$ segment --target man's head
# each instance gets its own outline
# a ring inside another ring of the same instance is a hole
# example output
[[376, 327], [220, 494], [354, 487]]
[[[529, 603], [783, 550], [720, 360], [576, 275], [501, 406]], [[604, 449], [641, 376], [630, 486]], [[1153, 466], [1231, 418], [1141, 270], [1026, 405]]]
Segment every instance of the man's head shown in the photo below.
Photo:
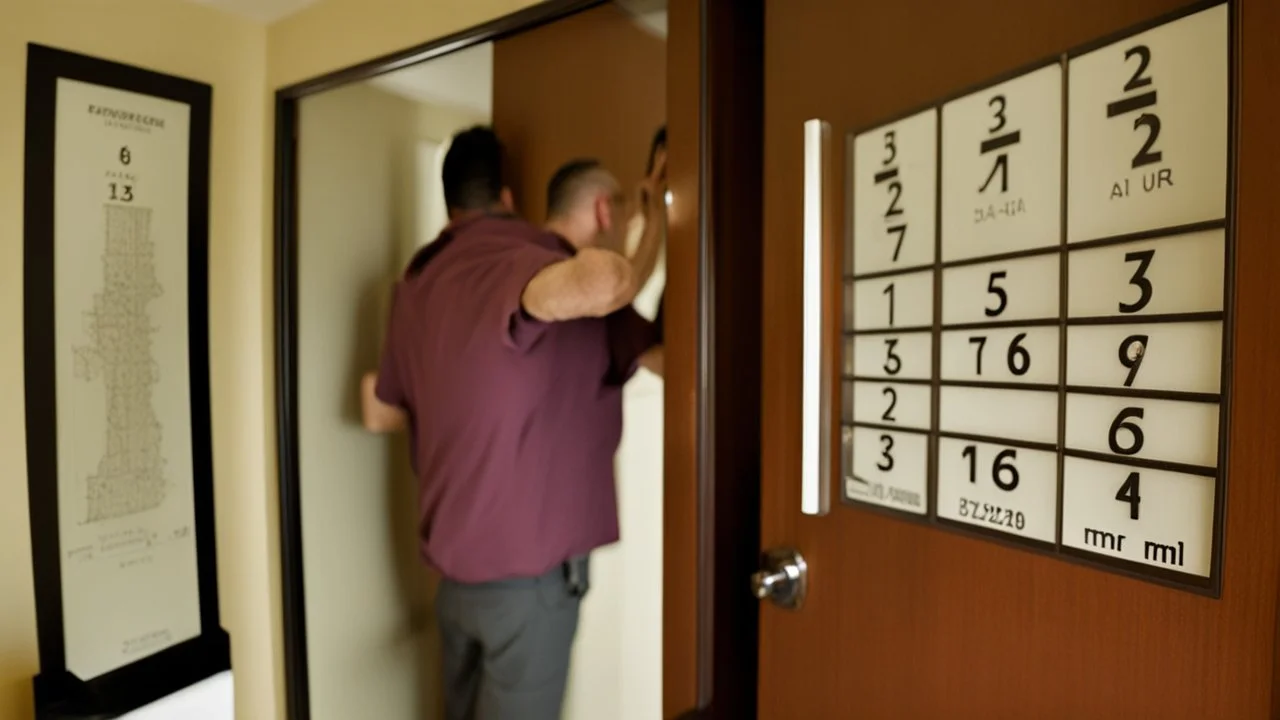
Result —
[[577, 248], [596, 245], [619, 250], [625, 229], [625, 209], [626, 199], [617, 180], [596, 159], [577, 159], [564, 164], [553, 176], [548, 186], [547, 197], [548, 225]]
[[446, 205], [451, 218], [467, 213], [503, 209], [509, 211], [513, 209], [511, 194], [503, 182], [502, 169], [504, 152], [502, 144], [491, 129], [483, 126], [476, 126], [458, 133], [453, 137], [444, 161], [442, 175]]

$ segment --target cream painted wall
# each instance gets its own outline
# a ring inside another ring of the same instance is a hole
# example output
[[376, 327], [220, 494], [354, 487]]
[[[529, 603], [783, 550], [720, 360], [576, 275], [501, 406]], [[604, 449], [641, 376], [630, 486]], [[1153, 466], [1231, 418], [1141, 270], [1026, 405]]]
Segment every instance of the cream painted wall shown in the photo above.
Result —
[[434, 580], [419, 560], [416, 540], [417, 492], [403, 436], [372, 436], [360, 426], [356, 391], [360, 374], [377, 365], [390, 282], [416, 245], [418, 209], [425, 199], [418, 185], [418, 142], [445, 138], [482, 118], [419, 104], [363, 83], [305, 98], [300, 105], [299, 160], [299, 448], [311, 710], [314, 720], [372, 717], [388, 720], [425, 720], [439, 716], [439, 647], [432, 606]]
[[[38, 670], [26, 486], [22, 326], [22, 200], [26, 43], [32, 41], [137, 65], [210, 83], [214, 87], [210, 214], [210, 320], [213, 439], [219, 546], [219, 575], [224, 626], [231, 632], [239, 717], [268, 718], [275, 716], [278, 681], [272, 659], [277, 636], [278, 592], [272, 581], [277, 553], [274, 528], [272, 430], [269, 336], [270, 280], [262, 231], [264, 218], [263, 158], [267, 156], [265, 67], [267, 33], [263, 27], [192, 4], [161, 0], [4, 0], [0, 6], [0, 339], [0, 521], [0, 719], [25, 720], [31, 717], [30, 679]], [[32, 402], [48, 402], [49, 398], [26, 398]]]
[[269, 28], [268, 61], [268, 84], [273, 87], [282, 87], [444, 36], [536, 4], [536, 0], [324, 0]]

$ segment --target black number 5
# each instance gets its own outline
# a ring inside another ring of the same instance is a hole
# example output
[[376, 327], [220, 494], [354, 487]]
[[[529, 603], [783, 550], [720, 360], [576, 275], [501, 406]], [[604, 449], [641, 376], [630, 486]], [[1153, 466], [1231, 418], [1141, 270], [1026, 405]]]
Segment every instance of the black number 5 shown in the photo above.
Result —
[[1154, 249], [1130, 252], [1125, 254], [1124, 259], [1126, 263], [1137, 262], [1138, 266], [1128, 282], [1137, 287], [1140, 293], [1138, 300], [1132, 303], [1119, 302], [1119, 309], [1120, 313], [1135, 313], [1140, 311], [1148, 305], [1152, 297], [1153, 291], [1152, 283], [1145, 275], [1154, 257]]
[[1007, 277], [1007, 271], [994, 271], [989, 275], [988, 293], [996, 296], [997, 304], [996, 308], [984, 307], [984, 312], [987, 317], [994, 317], [998, 316], [1006, 309], [1008, 298], [1006, 291], [997, 285], [996, 281]]

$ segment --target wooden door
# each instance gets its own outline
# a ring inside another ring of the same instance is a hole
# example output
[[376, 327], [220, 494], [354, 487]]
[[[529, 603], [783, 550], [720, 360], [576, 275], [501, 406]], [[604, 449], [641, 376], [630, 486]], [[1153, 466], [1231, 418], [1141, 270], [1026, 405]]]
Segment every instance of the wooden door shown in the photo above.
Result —
[[[761, 543], [766, 548], [792, 545], [808, 560], [809, 591], [803, 608], [788, 611], [767, 603], [760, 609], [760, 718], [1262, 718], [1275, 716], [1280, 448], [1273, 442], [1272, 408], [1280, 399], [1280, 368], [1274, 315], [1278, 294], [1280, 208], [1272, 175], [1280, 155], [1277, 133], [1280, 6], [1265, 0], [1239, 0], [1231, 9], [1234, 92], [1226, 122], [1238, 150], [1222, 178], [1234, 191], [1213, 227], [1228, 239], [1222, 307], [1195, 318], [1227, 322], [1222, 456], [1207, 463], [1227, 470], [1228, 483], [1207, 479], [1210, 496], [1218, 488], [1221, 514], [1181, 517], [1172, 532], [1207, 536], [1220, 529], [1220, 565], [1201, 547], [1197, 566], [1214, 578], [1147, 570], [1153, 562], [1111, 567], [1099, 552], [1071, 556], [1058, 548], [1081, 519], [1052, 520], [1050, 537], [1039, 545], [993, 527], [982, 532], [935, 520], [957, 509], [939, 503], [937, 475], [967, 467], [932, 450], [918, 462], [928, 478], [923, 517], [842, 501], [840, 344], [831, 345], [834, 381], [830, 512], [820, 516], [801, 513], [804, 122], [815, 117], [831, 124], [826, 158], [830, 165], [829, 260], [823, 286], [830, 322], [823, 328], [829, 343], [841, 335], [842, 282], [831, 266], [848, 251], [851, 198], [848, 133], [868, 129], [1076, 51], [1181, 9], [1180, 0], [985, 0], [872, 2], [841, 0], [769, 0], [765, 28], [765, 116], [762, 500]], [[1109, 101], [1141, 94], [1152, 76], [1167, 108], [1196, 65], [1157, 54], [1138, 73], [1143, 51], [1133, 51]], [[1090, 457], [1136, 463], [1156, 477], [1141, 486], [1142, 512], [1160, 512], [1163, 472], [1186, 467], [1128, 457], [1133, 437], [1112, 432], [1120, 447]], [[1163, 432], [1171, 456], [1206, 440], [1190, 421]], [[974, 486], [1011, 481], [979, 443]], [[996, 346], [999, 327], [990, 328], [989, 369], [1010, 362], [1009, 387], [1019, 387], [1012, 350]], [[1196, 278], [1213, 276], [1213, 259], [1197, 274], [1183, 257], [1175, 298], [1194, 295]], [[1111, 271], [1119, 285], [1141, 295], [1137, 255]], [[1167, 164], [1198, 150], [1177, 143], [1167, 115], [1161, 144]], [[982, 132], [1002, 129], [1003, 100], [982, 98]], [[1075, 431], [1060, 430], [1044, 442], [1018, 445], [1028, 456], [1037, 448], [1052, 458]], [[1138, 384], [1101, 397], [1214, 401], [1214, 397], [1131, 392]], [[967, 401], [1017, 416], [1028, 408], [990, 393]], [[928, 130], [916, 136], [943, 144], [941, 177], [946, 184], [949, 130]], [[937, 428], [941, 387], [927, 380], [929, 420]], [[1082, 268], [1090, 261], [1065, 248], [1049, 257]], [[1064, 208], [1082, 185], [1062, 169]], [[943, 319], [955, 311], [944, 291], [934, 308]], [[1135, 364], [1136, 352], [1124, 358], [1108, 345], [1105, 360]], [[1055, 400], [1045, 420], [1060, 428], [1064, 416]], [[924, 373], [949, 372], [944, 358], [934, 356]], [[1131, 496], [1119, 486], [1105, 501], [1121, 506]], [[1076, 478], [1112, 477], [1113, 470], [1077, 471]], [[1123, 223], [1104, 202], [1093, 216]], [[1050, 461], [1041, 482], [1058, 483], [1058, 468]], [[1098, 270], [1097, 293], [1118, 292]], [[1040, 497], [1056, 513], [1062, 490]], [[1065, 335], [1074, 325], [1064, 320], [1044, 325]], [[923, 320], [926, 338], [944, 321]], [[1084, 301], [1062, 290], [1062, 307]], [[1035, 471], [1023, 467], [1024, 488], [1035, 482]], [[1088, 148], [1066, 147], [1065, 158], [1088, 153]], [[1132, 101], [1113, 112], [1126, 114], [1144, 101]], [[995, 292], [972, 296], [998, 306]], [[882, 136], [875, 152], [894, 152]], [[1164, 550], [1145, 549], [1155, 565]], [[1204, 200], [1194, 193], [1182, 205]]]

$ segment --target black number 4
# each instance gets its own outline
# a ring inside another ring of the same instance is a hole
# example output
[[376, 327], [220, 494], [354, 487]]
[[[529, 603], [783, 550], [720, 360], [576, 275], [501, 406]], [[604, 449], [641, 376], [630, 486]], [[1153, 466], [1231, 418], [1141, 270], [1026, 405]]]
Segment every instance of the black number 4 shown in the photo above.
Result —
[[1140, 488], [1140, 474], [1137, 472], [1131, 472], [1119, 489], [1115, 496], [1116, 501], [1128, 503], [1130, 516], [1132, 520], [1139, 520]]

